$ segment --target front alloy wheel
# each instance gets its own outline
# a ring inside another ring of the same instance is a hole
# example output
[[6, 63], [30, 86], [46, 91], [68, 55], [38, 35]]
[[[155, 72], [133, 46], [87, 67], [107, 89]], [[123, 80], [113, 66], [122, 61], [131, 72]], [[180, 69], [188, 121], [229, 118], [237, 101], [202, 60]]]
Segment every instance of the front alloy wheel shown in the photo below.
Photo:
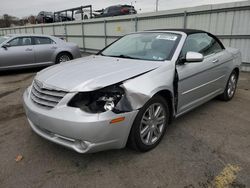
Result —
[[147, 109], [143, 115], [140, 125], [140, 135], [142, 142], [146, 145], [151, 145], [155, 143], [161, 136], [163, 132], [166, 120], [166, 113], [162, 104], [158, 103], [152, 103]]
[[169, 117], [169, 109], [168, 105], [166, 101], [163, 97], [159, 96], [155, 96], [145, 104], [139, 111], [131, 129], [131, 130], [128, 141], [128, 146], [136, 150], [143, 152], [149, 151], [157, 146], [163, 137], [168, 123]]

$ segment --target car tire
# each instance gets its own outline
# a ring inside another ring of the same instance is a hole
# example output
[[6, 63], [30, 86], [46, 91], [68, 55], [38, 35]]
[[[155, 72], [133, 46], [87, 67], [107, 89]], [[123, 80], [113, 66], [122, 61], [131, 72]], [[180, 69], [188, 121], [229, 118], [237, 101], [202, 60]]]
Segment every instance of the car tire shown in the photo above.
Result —
[[[154, 148], [159, 144], [163, 137], [165, 133], [167, 125], [168, 125], [170, 114], [168, 103], [164, 99], [163, 97], [156, 95], [158, 96], [155, 96], [146, 103], [139, 111], [136, 117], [132, 126], [128, 140], [127, 146], [135, 150], [142, 152], [146, 152], [153, 149]], [[158, 114], [157, 112], [158, 109]]]
[[227, 82], [227, 83], [226, 87], [224, 91], [220, 96], [219, 94], [219, 99], [223, 100], [224, 101], [230, 101], [234, 96], [236, 91], [238, 79], [238, 75], [236, 71], [234, 70], [231, 74]]
[[59, 53], [56, 58], [56, 64], [57, 64], [64, 62], [69, 61], [73, 59], [71, 54], [66, 52], [61, 52], [63, 53]]

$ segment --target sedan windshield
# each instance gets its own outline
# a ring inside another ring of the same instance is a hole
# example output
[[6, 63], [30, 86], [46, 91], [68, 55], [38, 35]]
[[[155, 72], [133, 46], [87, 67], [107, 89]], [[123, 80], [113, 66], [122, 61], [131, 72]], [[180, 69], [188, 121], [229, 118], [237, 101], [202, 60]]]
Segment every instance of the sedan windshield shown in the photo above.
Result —
[[139, 33], [126, 35], [102, 51], [100, 54], [104, 56], [117, 57], [122, 58], [137, 59], [154, 61], [158, 61], [171, 60], [172, 57], [180, 39], [180, 35], [179, 34], [167, 33], [158, 33], [147, 32], [143, 33]]
[[1, 44], [10, 38], [11, 37], [6, 36], [4, 37], [0, 37], [0, 44]]

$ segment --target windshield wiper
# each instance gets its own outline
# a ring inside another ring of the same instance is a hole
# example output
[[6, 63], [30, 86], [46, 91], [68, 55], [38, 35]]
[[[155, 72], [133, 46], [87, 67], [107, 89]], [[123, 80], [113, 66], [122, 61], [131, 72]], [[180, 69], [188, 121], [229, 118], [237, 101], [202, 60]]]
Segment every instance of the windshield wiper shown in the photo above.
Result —
[[133, 57], [126, 55], [120, 54], [122, 55], [116, 55], [118, 56], [112, 55], [108, 57], [111, 57], [121, 58], [134, 59], [140, 59], [142, 58]]
[[99, 53], [97, 53], [97, 55], [106, 56], [101, 52]]

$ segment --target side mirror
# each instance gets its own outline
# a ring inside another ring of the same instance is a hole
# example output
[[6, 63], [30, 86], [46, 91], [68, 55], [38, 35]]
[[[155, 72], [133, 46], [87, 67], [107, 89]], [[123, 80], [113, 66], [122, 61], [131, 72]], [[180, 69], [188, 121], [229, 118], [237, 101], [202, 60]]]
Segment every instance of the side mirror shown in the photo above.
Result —
[[186, 53], [185, 61], [188, 62], [192, 63], [193, 62], [201, 62], [205, 59], [204, 58], [203, 54], [195, 52], [190, 52], [192, 51]]
[[2, 48], [6, 49], [12, 46], [8, 43], [7, 43], [3, 45], [2, 44]]

